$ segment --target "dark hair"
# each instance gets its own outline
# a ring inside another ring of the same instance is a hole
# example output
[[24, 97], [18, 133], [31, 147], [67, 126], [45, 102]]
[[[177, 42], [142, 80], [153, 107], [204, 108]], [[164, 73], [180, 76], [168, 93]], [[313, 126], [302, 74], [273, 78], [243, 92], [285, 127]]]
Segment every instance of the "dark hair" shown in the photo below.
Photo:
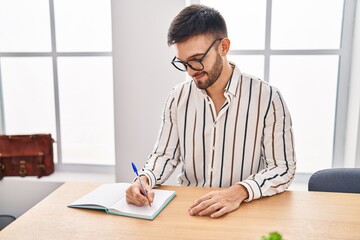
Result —
[[222, 38], [227, 37], [227, 30], [226, 23], [224, 19], [219, 12], [213, 8], [208, 7], [200, 4], [194, 4], [185, 8], [176, 16], [172, 22], [168, 31], [168, 44], [169, 46], [176, 43], [185, 41], [192, 37], [200, 35], [209, 35], [215, 38]]

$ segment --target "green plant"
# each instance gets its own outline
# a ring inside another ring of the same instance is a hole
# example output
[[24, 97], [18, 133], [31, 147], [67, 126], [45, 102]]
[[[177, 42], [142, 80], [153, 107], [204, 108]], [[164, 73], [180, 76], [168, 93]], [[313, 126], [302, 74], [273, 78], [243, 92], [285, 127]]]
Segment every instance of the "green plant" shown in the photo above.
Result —
[[272, 232], [267, 236], [263, 236], [262, 235], [261, 240], [281, 240], [283, 239], [281, 235], [282, 234], [280, 234], [277, 232]]

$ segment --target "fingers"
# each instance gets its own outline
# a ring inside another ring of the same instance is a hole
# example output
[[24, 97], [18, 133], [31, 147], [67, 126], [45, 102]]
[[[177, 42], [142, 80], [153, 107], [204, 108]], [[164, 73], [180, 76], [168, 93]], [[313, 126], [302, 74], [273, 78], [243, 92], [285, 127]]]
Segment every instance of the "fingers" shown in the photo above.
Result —
[[225, 205], [219, 202], [217, 202], [208, 200], [206, 201], [201, 203], [197, 206], [189, 210], [190, 215], [193, 216], [209, 216], [212, 218], [217, 218], [222, 216], [229, 212], [230, 212], [236, 209], [231, 207], [233, 206], [229, 205]]
[[152, 190], [151, 188], [146, 188], [148, 198], [151, 204], [152, 202], [153, 204], [155, 194]]
[[211, 214], [210, 215], [211, 218], [218, 218], [224, 215], [229, 212], [231, 211], [229, 210], [225, 207], [224, 207], [215, 212]]
[[193, 216], [209, 216], [212, 218], [217, 218], [222, 216], [225, 214], [235, 210], [238, 208], [243, 200], [244, 199], [236, 195], [239, 195], [234, 193], [232, 189], [231, 191], [225, 190], [218, 191], [214, 191], [209, 193], [195, 201], [189, 208], [189, 214]]
[[[196, 215], [200, 215], [201, 211], [203, 215], [201, 216], [206, 215], [204, 214], [208, 212], [207, 211], [203, 212], [204, 210], [208, 208], [215, 203], [213, 195], [213, 192], [209, 192], [211, 193], [205, 195], [202, 197], [198, 199], [190, 206], [189, 211], [190, 215], [194, 216]], [[211, 209], [215, 208], [213, 207], [209, 208]]]
[[145, 189], [149, 198], [149, 200], [144, 196], [141, 191], [141, 186], [138, 182], [134, 182], [126, 191], [126, 199], [127, 203], [137, 205], [135, 206], [140, 206], [149, 205], [149, 201], [152, 203], [154, 198], [154, 193], [150, 187], [146, 186], [146, 188]]
[[190, 209], [194, 208], [205, 201], [211, 199], [213, 194], [213, 192], [211, 192], [198, 199], [190, 206]]
[[[191, 213], [189, 214], [194, 215], [203, 216], [207, 216], [211, 215], [211, 214], [216, 212], [223, 207], [222, 206], [222, 205], [218, 203], [210, 203], [210, 201], [206, 201], [206, 202], [199, 204], [200, 205], [196, 208], [192, 209]], [[195, 214], [193, 213], [196, 212]]]
[[141, 194], [141, 189], [137, 188], [132, 185], [132, 186], [127, 189], [126, 192], [126, 199], [127, 203], [136, 205], [137, 206], [142, 206], [146, 204], [147, 202], [147, 201], [146, 197]]

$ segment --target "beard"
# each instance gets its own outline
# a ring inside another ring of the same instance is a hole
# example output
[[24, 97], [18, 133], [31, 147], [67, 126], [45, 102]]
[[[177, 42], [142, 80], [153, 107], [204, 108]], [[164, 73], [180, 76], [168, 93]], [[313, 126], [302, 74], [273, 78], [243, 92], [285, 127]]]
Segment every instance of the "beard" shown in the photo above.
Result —
[[205, 81], [206, 82], [199, 82], [194, 79], [194, 81], [196, 85], [199, 89], [206, 89], [213, 85], [217, 80], [221, 74], [221, 73], [223, 69], [223, 64], [222, 59], [219, 53], [217, 53], [216, 60], [213, 67], [209, 72], [203, 71], [201, 71], [197, 73], [192, 76], [193, 78], [197, 76], [199, 76], [205, 73], [208, 77]]

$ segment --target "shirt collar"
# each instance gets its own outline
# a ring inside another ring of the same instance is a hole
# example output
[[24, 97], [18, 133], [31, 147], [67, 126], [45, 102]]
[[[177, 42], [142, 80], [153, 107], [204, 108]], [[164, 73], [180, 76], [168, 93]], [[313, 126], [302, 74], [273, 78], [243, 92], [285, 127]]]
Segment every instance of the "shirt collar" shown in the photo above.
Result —
[[[228, 95], [229, 94], [233, 96], [236, 96], [236, 92], [238, 88], [238, 86], [240, 79], [241, 72], [240, 70], [234, 63], [230, 62], [230, 63], [234, 68], [233, 72], [224, 90], [224, 94]], [[198, 89], [203, 95], [208, 96], [206, 90], [202, 89]], [[193, 82], [195, 81], [193, 80], [192, 80]]]
[[233, 72], [230, 79], [229, 80], [225, 88], [224, 92], [227, 93], [231, 94], [232, 96], [236, 96], [236, 92], [238, 88], [237, 88], [240, 78], [241, 73], [239, 68], [234, 64], [230, 62], [230, 63], [234, 68]]

